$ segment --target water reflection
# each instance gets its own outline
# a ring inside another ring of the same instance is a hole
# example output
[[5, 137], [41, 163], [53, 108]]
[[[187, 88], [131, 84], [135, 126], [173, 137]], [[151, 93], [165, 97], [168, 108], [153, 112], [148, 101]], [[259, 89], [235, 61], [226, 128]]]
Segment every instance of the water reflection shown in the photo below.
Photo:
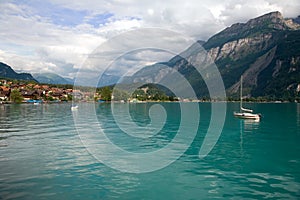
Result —
[[297, 115], [297, 127], [300, 127], [300, 103], [297, 103], [297, 111], [296, 109]]
[[258, 130], [260, 122], [255, 120], [250, 120], [244, 119], [246, 120], [242, 120], [243, 124], [243, 128], [244, 132], [252, 132], [254, 130]]
[[255, 120], [247, 119], [242, 119], [244, 120], [239, 120], [240, 122], [240, 140], [239, 145], [240, 143], [240, 149], [242, 157], [243, 157], [244, 153], [243, 142], [244, 144], [244, 134], [249, 134], [254, 132], [258, 130], [259, 128], [259, 121]]

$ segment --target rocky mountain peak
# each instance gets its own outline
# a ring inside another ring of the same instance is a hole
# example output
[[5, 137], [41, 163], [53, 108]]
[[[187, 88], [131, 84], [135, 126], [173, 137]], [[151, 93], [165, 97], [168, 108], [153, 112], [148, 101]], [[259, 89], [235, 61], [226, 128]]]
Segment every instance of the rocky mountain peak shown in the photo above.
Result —
[[[207, 50], [208, 49], [222, 45], [228, 42], [235, 41], [242, 38], [252, 37], [256, 37], [260, 35], [269, 34], [275, 31], [290, 30], [300, 30], [300, 25], [292, 19], [285, 19], [280, 12], [276, 11], [277, 12], [272, 12], [250, 20], [245, 23], [236, 23], [210, 38], [204, 46]], [[219, 43], [223, 41], [223, 44]]]
[[282, 14], [278, 11], [276, 11], [274, 12], [268, 13], [266, 14], [253, 19], [251, 19], [247, 22], [250, 23], [255, 22], [257, 23], [262, 22], [268, 20], [270, 20], [275, 23], [280, 21], [284, 19]]
[[275, 28], [277, 28], [282, 29], [283, 27], [277, 25], [281, 25], [284, 24], [284, 20], [282, 14], [280, 12], [276, 11], [277, 12], [272, 12], [261, 16], [250, 20], [245, 24], [248, 26], [253, 27], [258, 25], [259, 26], [266, 25], [266, 23], [269, 27], [271, 25], [275, 25], [274, 29]]
[[251, 27], [260, 26], [267, 26], [268, 28], [272, 28], [278, 30], [296, 30], [300, 28], [300, 25], [296, 23], [295, 23], [293, 19], [284, 19], [283, 15], [280, 12], [276, 11], [277, 12], [272, 12], [250, 20], [245, 24]]

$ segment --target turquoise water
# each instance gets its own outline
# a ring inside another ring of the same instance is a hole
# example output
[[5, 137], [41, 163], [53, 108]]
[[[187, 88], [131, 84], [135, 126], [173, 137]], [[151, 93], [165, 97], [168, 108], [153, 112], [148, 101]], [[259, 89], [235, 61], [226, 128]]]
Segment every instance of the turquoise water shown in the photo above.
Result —
[[[0, 105], [0, 199], [209, 199], [213, 198], [230, 199], [300, 199], [300, 104], [290, 103], [274, 104], [270, 103], [245, 105], [263, 114], [262, 120], [258, 123], [240, 120], [233, 117], [232, 112], [238, 109], [238, 103], [228, 103], [226, 120], [221, 136], [212, 150], [205, 158], [200, 159], [198, 154], [209, 124], [210, 116], [210, 103], [200, 103], [200, 122], [198, 132], [192, 143], [181, 157], [166, 167], [152, 172], [144, 173], [127, 173], [112, 169], [96, 160], [84, 146], [76, 130], [74, 122], [70, 104], [16, 105]], [[114, 121], [109, 104], [99, 104], [95, 106], [98, 120], [105, 134], [117, 145], [129, 151], [142, 153], [149, 152], [159, 148], [163, 148], [175, 138], [180, 121], [180, 110], [177, 103], [166, 103], [162, 104], [167, 110], [167, 122], [161, 132], [151, 138], [135, 139], [123, 133]], [[145, 126], [151, 122], [147, 111], [152, 104], [131, 104], [130, 109], [131, 116], [138, 125]], [[89, 134], [95, 134], [89, 128], [82, 124], [78, 127]], [[80, 104], [78, 114], [86, 109], [87, 104]], [[127, 104], [119, 104], [117, 108], [121, 109]], [[95, 146], [102, 141], [94, 140]], [[88, 124], [89, 116], [85, 116]]]

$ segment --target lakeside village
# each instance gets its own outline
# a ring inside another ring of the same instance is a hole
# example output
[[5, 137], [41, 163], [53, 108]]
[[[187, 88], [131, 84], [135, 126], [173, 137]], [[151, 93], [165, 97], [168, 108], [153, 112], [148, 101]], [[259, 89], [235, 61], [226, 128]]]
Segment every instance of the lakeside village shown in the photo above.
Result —
[[[169, 96], [155, 85], [153, 84], [147, 84], [137, 89], [130, 96], [126, 91], [113, 89], [113, 86], [107, 86], [99, 88], [95, 88], [83, 86], [64, 85], [44, 84], [32, 81], [8, 79], [0, 78], [0, 104], [21, 103], [56, 103], [76, 101], [77, 102], [130, 102], [134, 103], [143, 102], [156, 102], [160, 101], [165, 102], [171, 102], [175, 101], [186, 102], [207, 102], [214, 101], [206, 97], [200, 99], [183, 99], [173, 96]], [[300, 83], [297, 89], [297, 98], [290, 98], [292, 99], [285, 98], [281, 99], [264, 97], [252, 98], [254, 97], [243, 97], [245, 102], [274, 102], [278, 103], [283, 102], [300, 102]], [[239, 101], [239, 97], [227, 97], [227, 101], [233, 102]], [[219, 101], [221, 100], [214, 100]]]
[[[0, 79], [0, 104], [19, 103], [53, 103], [68, 102], [73, 100], [83, 102], [89, 102], [93, 101], [100, 102], [108, 102], [112, 101], [121, 102], [132, 102], [155, 101], [178, 101], [181, 99], [174, 97], [165, 95], [163, 92], [153, 85], [148, 85], [141, 88], [135, 91], [131, 96], [124, 91], [118, 90], [114, 90], [114, 93], [112, 94], [113, 88], [109, 86], [104, 87], [100, 88], [96, 88], [80, 86], [76, 86], [76, 88], [73, 88], [73, 85], [62, 85], [42, 84], [31, 81], [14, 80]], [[184, 99], [181, 101], [189, 101], [188, 99]]]

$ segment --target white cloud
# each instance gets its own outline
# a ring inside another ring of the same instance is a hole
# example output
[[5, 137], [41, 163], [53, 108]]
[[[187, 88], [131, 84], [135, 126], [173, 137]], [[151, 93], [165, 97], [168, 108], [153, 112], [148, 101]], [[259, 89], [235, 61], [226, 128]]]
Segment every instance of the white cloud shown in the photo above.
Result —
[[[60, 72], [67, 77], [69, 75], [64, 73], [63, 67], [77, 64], [80, 64], [92, 50], [106, 39], [89, 31], [92, 29], [84, 29], [80, 26], [72, 27], [63, 27], [52, 24], [46, 19], [36, 16], [28, 14], [32, 12], [25, 6], [18, 6], [10, 4], [2, 4], [0, 9], [5, 9], [6, 12], [0, 14], [0, 39], [1, 37], [0, 46], [2, 50], [1, 55], [1, 61], [8, 63], [16, 69], [31, 72]], [[35, 52], [28, 55], [24, 55], [26, 50], [29, 52]], [[18, 48], [11, 48], [17, 44]]]
[[141, 27], [141, 23], [140, 20], [136, 19], [121, 19], [119, 20], [111, 21], [104, 24], [104, 25], [97, 29], [97, 33], [107, 38], [112, 38], [112, 37], [117, 35], [120, 34], [125, 31], [129, 31]]
[[87, 55], [105, 41], [125, 31], [147, 27], [156, 27], [171, 30], [198, 39], [207, 39], [212, 35], [235, 22], [244, 22], [254, 17], [276, 10], [281, 11], [285, 17], [296, 17], [299, 13], [300, 4], [298, 0], [283, 1], [279, 0], [255, 0], [251, 1], [241, 0], [192, 0], [188, 1], [176, 0], [167, 0], [163, 1], [155, 0], [149, 1], [143, 0], [139, 1], [127, 0], [96, 1], [92, 0], [80, 1], [66, 0], [38, 1], [34, 0], [22, 3], [12, 3], [4, 0], [0, 2], [0, 59], [17, 69], [34, 72], [47, 71], [59, 73], [64, 76], [72, 76], [85, 59]]

